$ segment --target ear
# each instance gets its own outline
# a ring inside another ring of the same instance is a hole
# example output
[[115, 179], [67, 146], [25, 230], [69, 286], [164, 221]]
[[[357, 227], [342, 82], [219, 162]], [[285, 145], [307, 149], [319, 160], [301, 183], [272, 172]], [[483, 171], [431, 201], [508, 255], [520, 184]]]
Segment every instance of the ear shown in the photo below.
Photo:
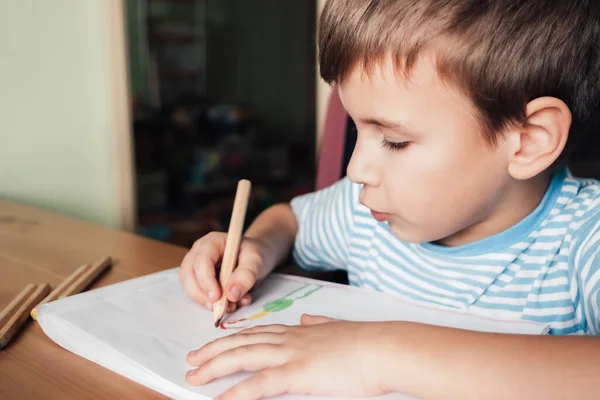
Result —
[[532, 178], [550, 167], [563, 151], [567, 141], [572, 119], [571, 111], [566, 104], [558, 98], [550, 97], [541, 97], [529, 102], [526, 107], [527, 119], [523, 125], [512, 130], [509, 134], [509, 146], [510, 152], [508, 166], [509, 173], [513, 178], [521, 180]]

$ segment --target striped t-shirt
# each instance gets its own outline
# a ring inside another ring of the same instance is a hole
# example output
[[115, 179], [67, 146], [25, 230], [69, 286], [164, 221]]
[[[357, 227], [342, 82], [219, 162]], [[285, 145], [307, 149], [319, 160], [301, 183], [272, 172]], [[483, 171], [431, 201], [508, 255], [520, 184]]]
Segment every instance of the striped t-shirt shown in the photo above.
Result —
[[540, 205], [527, 217], [506, 231], [473, 243], [455, 247], [446, 247], [430, 243], [415, 244], [402, 241], [394, 236], [385, 222], [377, 222], [359, 200], [361, 186], [345, 178], [323, 190], [298, 197], [291, 202], [299, 227], [294, 247], [294, 256], [299, 265], [310, 270], [347, 269], [350, 285], [394, 293], [414, 301], [440, 305], [498, 318], [521, 319], [549, 323], [551, 335], [577, 334], [600, 335], [600, 182], [573, 178], [568, 171], [564, 170], [554, 176]]

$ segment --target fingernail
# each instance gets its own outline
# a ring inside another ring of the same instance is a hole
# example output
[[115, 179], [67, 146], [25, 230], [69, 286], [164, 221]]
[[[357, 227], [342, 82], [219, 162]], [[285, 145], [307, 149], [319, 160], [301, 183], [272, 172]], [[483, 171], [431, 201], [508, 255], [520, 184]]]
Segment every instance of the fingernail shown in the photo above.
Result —
[[208, 295], [209, 299], [212, 301], [214, 301], [216, 298], [216, 292], [212, 291], [210, 291]]
[[198, 371], [198, 369], [191, 369], [193, 370], [189, 370], [186, 374], [187, 376], [191, 376], [197, 373]]
[[213, 304], [212, 302], [208, 302], [207, 304], [206, 302], [206, 307], [207, 309], [212, 311], [213, 309]]
[[238, 300], [241, 295], [241, 291], [239, 287], [238, 286], [234, 286], [230, 291], [230, 294], [231, 292], [233, 298], [231, 299], [234, 301], [238, 301]]
[[192, 357], [196, 355], [198, 351], [196, 350], [194, 351], [192, 351], [187, 354], [188, 357]]

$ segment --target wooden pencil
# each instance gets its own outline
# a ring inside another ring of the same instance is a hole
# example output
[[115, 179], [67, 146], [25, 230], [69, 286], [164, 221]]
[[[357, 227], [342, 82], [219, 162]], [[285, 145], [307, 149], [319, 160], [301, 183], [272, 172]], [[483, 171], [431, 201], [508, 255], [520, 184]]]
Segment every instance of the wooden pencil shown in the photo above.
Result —
[[83, 275], [82, 274], [90, 268], [90, 264], [84, 264], [79, 267], [64, 280], [45, 298], [37, 305], [36, 305], [31, 312], [31, 317], [36, 320], [38, 306], [58, 299], [73, 282]]
[[6, 324], [0, 328], [0, 349], [5, 348], [10, 341], [15, 335], [27, 320], [32, 309], [46, 296], [47, 296], [51, 289], [50, 285], [46, 283], [42, 285], [37, 286], [33, 292], [28, 296], [27, 300], [20, 305], [20, 306], [8, 320]]
[[112, 258], [109, 256], [107, 256], [93, 264], [92, 266], [87, 269], [74, 281], [66, 288], [62, 294], [60, 294], [59, 298], [63, 298], [77, 294], [84, 290], [105, 270], [112, 264]]
[[239, 180], [233, 206], [232, 214], [226, 239], [226, 242], [220, 272], [219, 282], [223, 291], [222, 296], [213, 306], [214, 316], [214, 326], [218, 327], [228, 305], [228, 301], [225, 292], [226, 285], [237, 263], [237, 259], [247, 208], [251, 185], [250, 181], [246, 180]]
[[0, 313], [0, 329], [7, 323], [10, 318], [16, 311], [28, 298], [31, 294], [36, 288], [36, 285], [32, 284], [28, 284], [8, 305], [7, 307], [3, 309]]

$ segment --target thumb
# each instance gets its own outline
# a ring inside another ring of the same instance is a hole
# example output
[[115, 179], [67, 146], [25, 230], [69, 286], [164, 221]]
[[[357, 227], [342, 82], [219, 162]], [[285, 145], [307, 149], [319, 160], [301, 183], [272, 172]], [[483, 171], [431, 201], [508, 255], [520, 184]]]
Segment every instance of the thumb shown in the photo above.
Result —
[[336, 319], [331, 318], [323, 316], [315, 316], [307, 314], [303, 314], [301, 317], [300, 321], [300, 325], [306, 326], [307, 325], [315, 325], [327, 323], [336, 321]]
[[240, 265], [234, 271], [227, 286], [227, 297], [229, 301], [235, 302], [240, 301], [245, 294], [255, 285], [257, 278], [257, 274], [254, 268]]

